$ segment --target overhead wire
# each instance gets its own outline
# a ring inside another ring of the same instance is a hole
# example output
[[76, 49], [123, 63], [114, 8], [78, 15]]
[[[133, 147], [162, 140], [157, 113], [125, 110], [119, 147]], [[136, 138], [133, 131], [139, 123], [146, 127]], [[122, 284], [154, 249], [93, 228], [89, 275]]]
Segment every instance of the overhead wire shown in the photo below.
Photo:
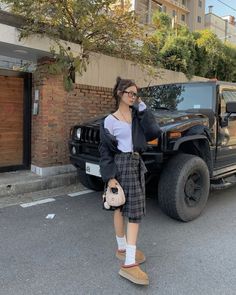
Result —
[[236, 8], [234, 8], [231, 6], [220, 0], [216, 0], [219, 2], [231, 9], [235, 11], [236, 11]]

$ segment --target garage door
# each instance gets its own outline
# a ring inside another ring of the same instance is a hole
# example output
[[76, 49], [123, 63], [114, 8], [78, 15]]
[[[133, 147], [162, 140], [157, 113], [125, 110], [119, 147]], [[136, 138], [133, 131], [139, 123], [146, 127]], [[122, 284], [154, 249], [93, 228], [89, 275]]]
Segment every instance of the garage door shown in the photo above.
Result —
[[25, 155], [27, 151], [29, 154], [29, 148], [25, 145], [29, 145], [29, 142], [26, 142], [26, 138], [29, 138], [29, 132], [30, 128], [26, 125], [30, 114], [26, 114], [27, 109], [29, 113], [30, 97], [27, 98], [27, 86], [26, 88], [27, 81], [26, 77], [22, 74], [17, 75], [12, 73], [13, 76], [7, 75], [0, 75], [0, 171], [4, 170], [4, 171], [27, 168], [29, 155]]

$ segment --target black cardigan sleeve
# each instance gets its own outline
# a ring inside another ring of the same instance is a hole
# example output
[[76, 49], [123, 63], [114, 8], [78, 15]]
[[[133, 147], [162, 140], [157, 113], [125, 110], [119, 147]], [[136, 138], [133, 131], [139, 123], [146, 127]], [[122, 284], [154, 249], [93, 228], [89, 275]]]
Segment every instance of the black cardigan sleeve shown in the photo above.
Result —
[[100, 170], [102, 178], [104, 182], [108, 182], [110, 180], [108, 179], [114, 178], [116, 177], [117, 171], [116, 165], [114, 161], [114, 154], [110, 149], [108, 143], [106, 139], [103, 123], [101, 123], [100, 128], [100, 142], [99, 146], [100, 158]]
[[160, 136], [162, 132], [160, 128], [158, 123], [156, 121], [155, 117], [152, 112], [149, 108], [144, 109], [143, 111], [138, 111], [137, 107], [136, 109], [137, 115], [139, 119], [139, 121], [145, 135], [147, 141], [150, 141], [156, 138], [160, 137]]

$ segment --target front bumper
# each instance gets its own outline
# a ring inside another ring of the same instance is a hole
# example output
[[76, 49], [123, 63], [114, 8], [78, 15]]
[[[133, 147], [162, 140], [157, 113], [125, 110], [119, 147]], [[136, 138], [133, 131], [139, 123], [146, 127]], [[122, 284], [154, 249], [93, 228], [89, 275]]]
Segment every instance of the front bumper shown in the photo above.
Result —
[[99, 165], [99, 158], [88, 155], [87, 154], [73, 155], [70, 154], [70, 160], [73, 165], [77, 168], [84, 170], [85, 170], [85, 163], [87, 162], [97, 164]]
[[[86, 162], [97, 164], [99, 164], [100, 159], [98, 149], [93, 147], [93, 155], [91, 151], [91, 153], [84, 153], [81, 144], [78, 143], [71, 140], [68, 142], [70, 154], [70, 160], [73, 165], [77, 168], [82, 169], [80, 170], [85, 170]], [[148, 172], [152, 173], [156, 173], [161, 170], [161, 165], [164, 161], [162, 152], [152, 151], [148, 151], [142, 154], [142, 158], [147, 168]], [[76, 152], [74, 154], [73, 151], [72, 153], [73, 147]], [[86, 150], [90, 150], [87, 148], [83, 149]]]

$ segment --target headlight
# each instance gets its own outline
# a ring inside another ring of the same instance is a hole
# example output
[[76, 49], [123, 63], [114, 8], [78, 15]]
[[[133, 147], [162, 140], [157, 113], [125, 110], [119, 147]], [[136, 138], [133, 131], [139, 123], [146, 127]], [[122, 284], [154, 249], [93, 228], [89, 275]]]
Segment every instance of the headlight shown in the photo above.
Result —
[[149, 145], [153, 145], [157, 146], [158, 144], [158, 139], [154, 139], [154, 140], [148, 142]]
[[81, 128], [78, 128], [76, 131], [76, 136], [79, 140], [81, 136]]
[[172, 131], [168, 133], [168, 138], [171, 139], [177, 139], [181, 137], [182, 136], [181, 132], [177, 131]]
[[72, 152], [72, 154], [75, 155], [76, 153], [76, 149], [73, 145]]

